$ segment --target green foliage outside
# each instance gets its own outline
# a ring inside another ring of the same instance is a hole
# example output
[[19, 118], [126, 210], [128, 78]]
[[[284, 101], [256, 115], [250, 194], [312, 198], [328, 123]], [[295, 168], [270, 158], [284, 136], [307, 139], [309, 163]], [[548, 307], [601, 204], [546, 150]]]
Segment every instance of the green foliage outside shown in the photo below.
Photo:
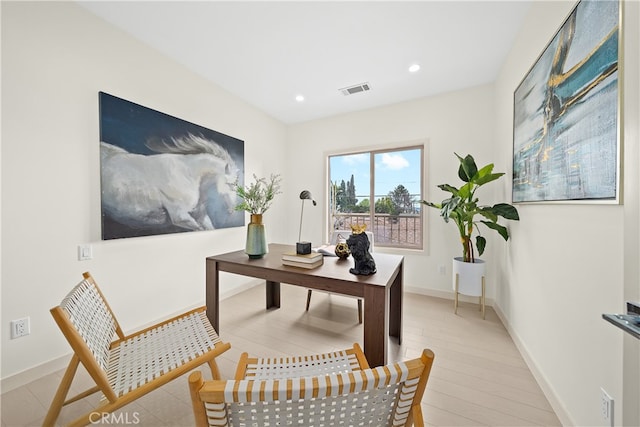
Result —
[[[338, 183], [337, 181], [332, 184], [336, 210], [343, 213], [370, 213], [371, 203], [369, 199], [365, 198], [358, 202], [354, 180], [354, 176], [352, 175], [348, 181], [342, 180]], [[375, 202], [375, 213], [398, 215], [402, 213], [413, 213], [413, 206], [415, 201], [407, 189], [401, 183], [386, 196], [379, 199]]]

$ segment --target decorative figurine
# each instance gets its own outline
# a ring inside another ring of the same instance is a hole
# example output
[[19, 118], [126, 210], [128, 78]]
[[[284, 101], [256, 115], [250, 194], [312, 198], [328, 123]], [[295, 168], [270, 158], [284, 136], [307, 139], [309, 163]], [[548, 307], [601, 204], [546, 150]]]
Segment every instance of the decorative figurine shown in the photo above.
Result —
[[335, 254], [342, 260], [344, 260], [348, 258], [350, 254], [350, 251], [345, 239], [342, 235], [338, 235], [338, 237], [335, 248]]
[[370, 243], [367, 234], [364, 232], [366, 228], [366, 223], [362, 226], [352, 225], [352, 234], [347, 240], [348, 247], [355, 261], [355, 266], [349, 270], [351, 274], [362, 275], [369, 275], [377, 273], [375, 262], [369, 251]]

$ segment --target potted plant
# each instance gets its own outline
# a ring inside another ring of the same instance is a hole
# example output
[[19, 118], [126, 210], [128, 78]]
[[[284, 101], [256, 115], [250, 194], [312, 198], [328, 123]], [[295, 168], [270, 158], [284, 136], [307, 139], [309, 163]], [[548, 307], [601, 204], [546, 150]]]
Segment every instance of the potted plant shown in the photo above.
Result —
[[[476, 192], [479, 187], [499, 179], [504, 173], [493, 173], [494, 164], [489, 164], [478, 170], [473, 156], [469, 155], [463, 158], [454, 152], [459, 161], [458, 175], [464, 184], [459, 188], [446, 184], [437, 185], [441, 190], [451, 193], [451, 197], [445, 199], [440, 203], [435, 203], [422, 200], [423, 204], [440, 210], [440, 214], [445, 222], [453, 221], [458, 230], [463, 250], [462, 257], [454, 258], [454, 290], [456, 290], [456, 308], [457, 306], [457, 292], [474, 296], [480, 296], [484, 308], [484, 261], [476, 258], [476, 251], [478, 256], [483, 255], [486, 245], [486, 240], [480, 233], [479, 225], [483, 224], [489, 229], [497, 231], [506, 241], [509, 237], [509, 230], [498, 223], [500, 217], [509, 220], [519, 220], [518, 210], [513, 206], [506, 203], [499, 203], [492, 206], [480, 204]], [[477, 270], [474, 277], [467, 277], [467, 270]], [[476, 232], [475, 245], [471, 238]]]
[[280, 193], [281, 178], [279, 174], [271, 174], [269, 178], [259, 178], [253, 173], [254, 182], [247, 186], [242, 186], [235, 182], [235, 191], [241, 202], [234, 208], [237, 210], [243, 210], [249, 212], [251, 219], [247, 231], [247, 237], [245, 251], [252, 259], [262, 258], [268, 252], [264, 227], [262, 223], [262, 216], [270, 207], [276, 195]]

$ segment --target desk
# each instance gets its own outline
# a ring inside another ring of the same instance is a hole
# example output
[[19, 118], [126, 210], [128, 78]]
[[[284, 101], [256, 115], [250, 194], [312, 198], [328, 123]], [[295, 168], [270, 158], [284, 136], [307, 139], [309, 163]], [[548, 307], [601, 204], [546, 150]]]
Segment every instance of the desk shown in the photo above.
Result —
[[375, 253], [377, 273], [369, 276], [361, 276], [348, 273], [354, 262], [350, 256], [345, 262], [333, 257], [325, 257], [323, 266], [310, 270], [282, 265], [281, 257], [284, 252], [292, 252], [296, 249], [291, 245], [269, 244], [269, 252], [261, 259], [249, 259], [243, 250], [209, 257], [206, 258], [206, 294], [207, 316], [216, 330], [220, 334], [219, 313], [219, 273], [222, 271], [266, 280], [266, 309], [276, 309], [280, 307], [280, 283], [284, 283], [314, 289], [355, 296], [364, 299], [364, 352], [371, 367], [387, 364], [387, 336], [395, 336], [401, 344], [402, 322], [403, 277], [403, 256]]

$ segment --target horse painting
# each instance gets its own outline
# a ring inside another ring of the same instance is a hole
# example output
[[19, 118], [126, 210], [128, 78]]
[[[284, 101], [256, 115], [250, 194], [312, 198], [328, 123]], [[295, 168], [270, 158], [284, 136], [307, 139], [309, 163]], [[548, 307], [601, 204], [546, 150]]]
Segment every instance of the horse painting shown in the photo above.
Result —
[[234, 210], [237, 200], [234, 185], [241, 178], [238, 166], [225, 148], [213, 141], [187, 132], [185, 136], [165, 138], [149, 137], [144, 144], [152, 153], [147, 155], [132, 153], [121, 147], [101, 141], [101, 160], [103, 239], [170, 233], [182, 231], [215, 230], [216, 215], [221, 215], [223, 220], [235, 217], [240, 221], [236, 226], [244, 225], [244, 218], [236, 215]]

